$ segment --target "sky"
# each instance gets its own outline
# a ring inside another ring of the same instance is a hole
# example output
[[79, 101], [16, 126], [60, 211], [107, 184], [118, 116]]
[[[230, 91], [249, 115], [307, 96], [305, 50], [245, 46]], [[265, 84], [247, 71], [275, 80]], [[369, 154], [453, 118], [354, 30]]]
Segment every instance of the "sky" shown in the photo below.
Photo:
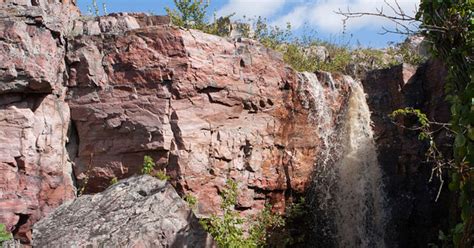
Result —
[[[384, 3], [384, 0], [210, 0], [210, 5], [208, 9], [208, 13], [210, 20], [215, 13], [219, 16], [235, 13], [234, 19], [250, 18], [260, 16], [265, 17], [271, 25], [285, 27], [287, 22], [291, 22], [293, 32], [298, 35], [310, 32], [320, 39], [336, 43], [354, 46], [361, 45], [365, 47], [373, 47], [378, 48], [385, 47], [390, 42], [401, 42], [406, 37], [396, 34], [388, 34], [380, 35], [383, 31], [382, 27], [393, 28], [394, 24], [382, 18], [376, 17], [366, 17], [349, 19], [344, 30], [343, 17], [334, 12], [340, 9], [344, 11], [348, 9], [358, 12], [375, 12], [377, 8], [383, 8], [384, 12], [388, 14], [394, 13], [392, 9]], [[108, 13], [117, 12], [149, 12], [160, 15], [165, 15], [165, 7], [174, 8], [173, 0], [97, 0], [100, 7], [104, 2]], [[397, 0], [404, 13], [414, 16], [420, 0]], [[92, 0], [77, 0], [82, 13], [87, 14]], [[386, 0], [390, 4], [394, 4], [396, 0]]]

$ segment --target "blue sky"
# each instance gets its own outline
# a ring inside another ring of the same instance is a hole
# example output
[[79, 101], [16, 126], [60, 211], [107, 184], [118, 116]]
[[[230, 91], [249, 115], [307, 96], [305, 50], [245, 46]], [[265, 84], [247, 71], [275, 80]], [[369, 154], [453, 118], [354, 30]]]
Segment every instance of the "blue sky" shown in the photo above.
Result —
[[[383, 19], [375, 17], [367, 17], [351, 20], [347, 23], [345, 35], [342, 31], [343, 27], [342, 17], [333, 12], [339, 9], [345, 10], [349, 7], [352, 11], [364, 11], [372, 12], [379, 8], [383, 7], [384, 11], [390, 14], [392, 10], [381, 0], [212, 0], [208, 12], [210, 19], [214, 12], [219, 16], [234, 13], [236, 18], [262, 16], [268, 19], [271, 24], [283, 26], [288, 22], [292, 23], [293, 29], [297, 35], [307, 30], [313, 30], [318, 38], [338, 43], [349, 43], [354, 46], [359, 43], [364, 46], [373, 47], [385, 47], [388, 42], [398, 42], [403, 40], [404, 36], [391, 34], [379, 35], [383, 27], [394, 27], [391, 23]], [[165, 14], [164, 7], [174, 7], [173, 0], [97, 0], [99, 5], [106, 4], [108, 12], [152, 12], [160, 15]], [[405, 13], [413, 15], [420, 0], [398, 0], [400, 7]], [[91, 0], [77, 0], [82, 13], [87, 13]], [[388, 2], [393, 4], [394, 0]]]

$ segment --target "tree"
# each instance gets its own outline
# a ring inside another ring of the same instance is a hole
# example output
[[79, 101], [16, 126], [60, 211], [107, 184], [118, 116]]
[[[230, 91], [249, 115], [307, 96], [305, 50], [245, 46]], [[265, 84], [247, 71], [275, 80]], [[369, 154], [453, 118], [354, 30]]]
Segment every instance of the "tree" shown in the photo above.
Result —
[[175, 5], [175, 9], [166, 8], [166, 13], [170, 16], [172, 24], [189, 29], [203, 29], [207, 24], [205, 20], [208, 6], [209, 6], [209, 0], [205, 2], [202, 0], [173, 0]]

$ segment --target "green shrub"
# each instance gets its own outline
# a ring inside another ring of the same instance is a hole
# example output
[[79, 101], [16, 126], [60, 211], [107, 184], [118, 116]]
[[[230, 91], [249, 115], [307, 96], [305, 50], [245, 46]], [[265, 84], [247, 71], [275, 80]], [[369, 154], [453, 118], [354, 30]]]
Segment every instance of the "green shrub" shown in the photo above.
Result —
[[[304, 34], [298, 37], [293, 34], [290, 22], [285, 28], [269, 25], [265, 18], [259, 17], [255, 19], [244, 19], [240, 24], [233, 24], [240, 29], [243, 37], [254, 39], [258, 41], [266, 47], [282, 53], [284, 61], [297, 71], [308, 71], [313, 72], [319, 70], [331, 72], [341, 72], [347, 74], [356, 74], [352, 76], [360, 76], [358, 72], [352, 72], [348, 70], [348, 66], [353, 64], [362, 66], [364, 70], [380, 69], [400, 63], [399, 58], [404, 62], [416, 65], [426, 60], [415, 53], [412, 53], [407, 44], [399, 45], [384, 51], [375, 49], [363, 48], [351, 49], [348, 44], [323, 41], [317, 38], [311, 30], [306, 30]], [[174, 10], [166, 8], [166, 10], [171, 19], [173, 24], [181, 27], [188, 28], [197, 29], [207, 33], [222, 36], [228, 36], [233, 28], [231, 18], [233, 15], [217, 18], [214, 15], [214, 20], [211, 24], [205, 20], [209, 1], [195, 0], [174, 0], [175, 6]], [[323, 46], [327, 48], [330, 57], [324, 61], [320, 61], [313, 55], [309, 54], [305, 54], [304, 50], [312, 46]], [[250, 33], [250, 27], [253, 27], [254, 32]]]
[[249, 233], [249, 240], [256, 244], [256, 247], [265, 247], [270, 234], [278, 228], [285, 226], [285, 221], [283, 217], [279, 215], [272, 212], [270, 205], [266, 204], [264, 209], [255, 217], [251, 221], [252, 225], [251, 225]]
[[[252, 219], [246, 220], [239, 215], [238, 211], [234, 209], [234, 208], [237, 203], [237, 186], [236, 182], [232, 180], [228, 180], [226, 186], [223, 190], [221, 196], [222, 200], [221, 209], [224, 212], [222, 216], [213, 215], [208, 219], [201, 219], [200, 222], [204, 229], [211, 234], [219, 247], [244, 247], [248, 248], [257, 247], [264, 247], [268, 236], [268, 230], [271, 228], [278, 227], [284, 225], [282, 217], [271, 212], [270, 206], [266, 206], [264, 210], [258, 215], [253, 217]], [[244, 228], [245, 226], [249, 227], [247, 232]]]
[[155, 166], [155, 164], [152, 157], [145, 155], [144, 158], [144, 160], [141, 172], [143, 173], [141, 174], [147, 174], [151, 175], [152, 172]]
[[11, 233], [7, 231], [6, 226], [5, 224], [0, 224], [0, 244], [1, 246], [3, 242], [8, 241], [12, 239], [13, 239], [13, 237]]
[[393, 48], [389, 49], [388, 54], [390, 54], [392, 57], [399, 56], [401, 57], [403, 62], [406, 63], [414, 65], [418, 65], [425, 62], [428, 58], [424, 57], [417, 53], [412, 51], [410, 48], [408, 43], [402, 43]]
[[175, 9], [166, 8], [166, 13], [170, 16], [172, 24], [177, 26], [191, 29], [195, 29], [202, 30], [209, 24], [205, 21], [207, 9], [209, 5], [209, 1], [205, 2], [201, 0], [174, 0]]
[[450, 128], [455, 132], [455, 138], [453, 144], [453, 151], [454, 163], [449, 167], [450, 181], [449, 188], [459, 197], [457, 201], [453, 201], [452, 213], [459, 216], [454, 222], [459, 222], [452, 227], [452, 244], [456, 247], [474, 247], [474, 241], [474, 110], [474, 57], [473, 53], [474, 47], [474, 0], [422, 0], [416, 18], [422, 22], [421, 29], [431, 47], [431, 53], [436, 57], [443, 60], [447, 66], [448, 72], [445, 87], [446, 99], [451, 106], [451, 115]]
[[170, 179], [171, 178], [167, 175], [165, 170], [158, 170], [154, 175], [153, 172], [156, 165], [151, 156], [145, 155], [144, 157], [144, 161], [142, 167], [141, 173], [151, 175], [163, 181], [166, 181]]
[[312, 208], [308, 205], [303, 197], [301, 197], [293, 202], [287, 205], [284, 218], [285, 224], [282, 228], [274, 231], [270, 237], [270, 247], [278, 247], [282, 245], [280, 244], [285, 244], [286, 247], [305, 247], [304, 241], [307, 240], [307, 235], [314, 231], [310, 228], [301, 228], [302, 226], [307, 227], [314, 227], [314, 220], [312, 216]]
[[169, 180], [170, 178], [166, 173], [166, 171], [162, 170], [158, 170], [154, 176], [160, 180], [165, 181]]
[[197, 204], [197, 198], [194, 196], [190, 194], [186, 194], [184, 197], [184, 199], [188, 204], [191, 208], [195, 208], [195, 207]]

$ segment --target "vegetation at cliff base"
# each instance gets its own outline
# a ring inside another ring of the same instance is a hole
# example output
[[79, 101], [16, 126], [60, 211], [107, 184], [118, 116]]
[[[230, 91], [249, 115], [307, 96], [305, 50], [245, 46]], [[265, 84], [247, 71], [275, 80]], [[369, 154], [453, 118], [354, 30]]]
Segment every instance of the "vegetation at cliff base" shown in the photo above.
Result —
[[3, 242], [11, 240], [13, 237], [11, 233], [7, 231], [6, 226], [5, 224], [0, 224], [0, 245], [4, 244], [3, 243]]
[[113, 177], [110, 182], [110, 185], [114, 185], [114, 184], [118, 183], [118, 181], [117, 177]]
[[209, 232], [216, 242], [219, 247], [227, 247], [231, 248], [246, 247], [250, 248], [255, 247], [265, 247], [268, 236], [271, 229], [280, 227], [284, 225], [284, 219], [279, 215], [272, 212], [270, 206], [266, 205], [264, 209], [256, 216], [247, 220], [240, 216], [239, 212], [234, 209], [237, 203], [238, 191], [236, 182], [232, 180], [228, 180], [226, 185], [221, 194], [222, 201], [221, 206], [222, 216], [214, 215], [207, 219], [201, 219], [200, 222], [204, 229]]
[[145, 158], [144, 159], [141, 172], [143, 173], [141, 174], [151, 174], [155, 166], [155, 164], [152, 157], [151, 157], [147, 155], [143, 157]]
[[141, 171], [142, 174], [147, 174], [155, 177], [163, 181], [166, 181], [170, 179], [171, 178], [167, 175], [165, 170], [157, 170], [154, 174], [156, 164], [151, 156], [145, 155]]

